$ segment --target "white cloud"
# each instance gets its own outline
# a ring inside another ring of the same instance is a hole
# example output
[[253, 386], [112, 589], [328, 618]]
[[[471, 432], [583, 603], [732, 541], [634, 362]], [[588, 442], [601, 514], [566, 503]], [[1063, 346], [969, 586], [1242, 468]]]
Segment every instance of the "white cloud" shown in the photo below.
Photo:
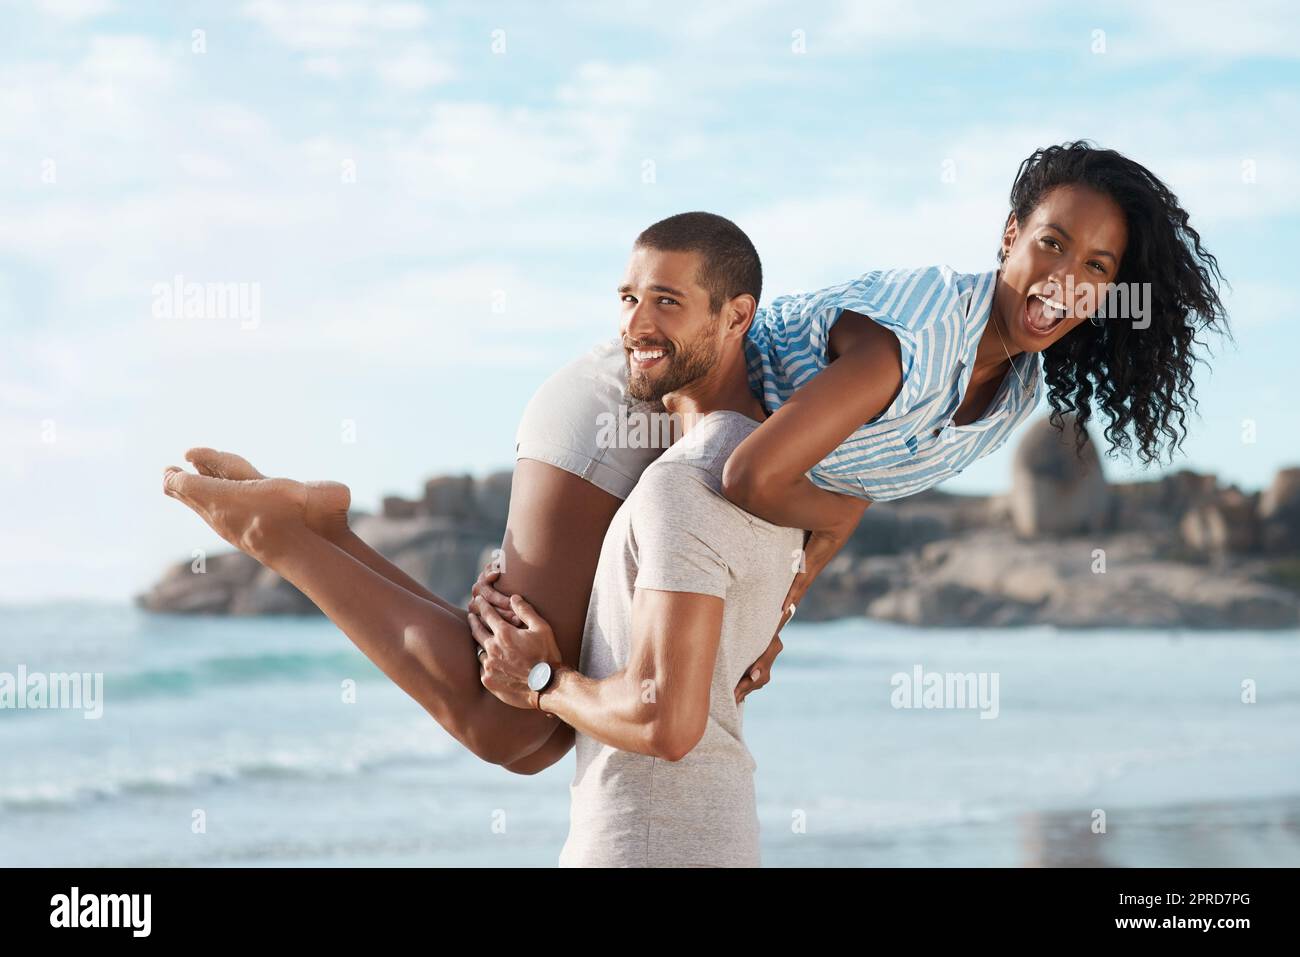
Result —
[[113, 36], [96, 36], [92, 38], [89, 52], [81, 67], [92, 78], [113, 82], [120, 81], [159, 83], [169, 80], [173, 72], [173, 63], [155, 39], [134, 35], [117, 35]]
[[451, 67], [437, 58], [427, 46], [415, 45], [403, 49], [391, 58], [384, 58], [376, 66], [376, 73], [386, 86], [402, 92], [416, 92], [446, 81], [455, 74]]
[[1207, 222], [1258, 221], [1300, 213], [1300, 164], [1293, 155], [1270, 148], [1262, 151], [1247, 147], [1230, 151], [1220, 148], [1195, 152], [1172, 151], [1152, 161], [1151, 168], [1178, 195], [1180, 202], [1193, 216], [1193, 226]]
[[359, 71], [372, 73], [385, 87], [400, 94], [418, 93], [454, 77], [454, 68], [424, 43], [411, 40], [428, 21], [427, 10], [418, 4], [377, 0], [330, 0], [321, 3], [310, 0], [252, 0], [242, 7], [241, 12], [286, 46], [311, 55], [302, 61], [302, 68], [308, 74], [336, 79]]
[[561, 85], [556, 98], [563, 103], [584, 108], [637, 107], [651, 107], [667, 92], [665, 80], [657, 70], [643, 64], [614, 65], [602, 62], [588, 62], [579, 66], [573, 79]]
[[388, 2], [367, 2], [361, 0], [253, 0], [244, 5], [241, 12], [264, 28], [285, 45], [297, 50], [334, 52], [368, 46], [372, 43], [422, 26], [429, 19], [424, 8], [414, 3]]
[[303, 70], [309, 74], [333, 78], [337, 78], [343, 75], [344, 70], [338, 58], [334, 56], [315, 56], [303, 61]]
[[376, 362], [435, 366], [481, 358], [536, 362], [539, 354], [549, 354], [556, 337], [563, 339], [568, 332], [605, 328], [616, 332], [618, 307], [614, 292], [603, 295], [596, 289], [563, 287], [504, 263], [477, 262], [446, 269], [415, 271], [360, 289], [354, 298], [312, 309], [313, 346], [342, 354], [366, 356]]
[[36, 158], [55, 160], [58, 181], [84, 186], [101, 182], [104, 176], [121, 176], [109, 161], [100, 138], [108, 139], [116, 150], [123, 151], [136, 144], [134, 137], [156, 130], [164, 113], [161, 104], [182, 94], [183, 83], [174, 61], [153, 38], [135, 35], [98, 35], [87, 38], [80, 57], [65, 63], [49, 60], [10, 60], [0, 65], [0, 145], [0, 172], [16, 175], [20, 163], [34, 169]]
[[207, 180], [229, 180], [233, 174], [231, 167], [226, 161], [210, 155], [199, 153], [185, 152], [178, 155], [178, 162], [181, 169], [185, 174], [196, 179]]
[[1252, 329], [1277, 325], [1284, 319], [1290, 321], [1295, 313], [1295, 291], [1285, 284], [1269, 281], [1244, 280], [1232, 283], [1232, 288], [1224, 290], [1223, 297], [1231, 325], [1238, 328]]
[[58, 20], [73, 23], [97, 17], [114, 9], [113, 0], [38, 0], [37, 7], [45, 15]]
[[629, 114], [607, 116], [580, 109], [558, 110], [447, 102], [434, 106], [431, 120], [412, 138], [393, 141], [391, 148], [392, 161], [406, 188], [419, 197], [436, 200], [454, 207], [495, 208], [509, 207], [526, 198], [544, 196], [560, 188], [587, 194], [619, 181], [634, 183], [640, 175], [638, 158], [630, 154], [626, 133], [633, 120]]
[[1300, 55], [1300, 22], [1294, 4], [1285, 0], [1261, 0], [1229, 6], [1209, 0], [1182, 0], [1178, 3], [1123, 5], [1124, 12], [1138, 20], [1129, 34], [1137, 39], [1131, 44], [1137, 57], [1201, 57], [1223, 59], [1254, 57], [1273, 57], [1293, 59]]
[[1133, 5], [1119, 0], [1106, 0], [1070, 11], [1064, 20], [1053, 7], [1035, 3], [970, 4], [959, 0], [947, 0], [918, 4], [903, 0], [841, 0], [827, 27], [807, 16], [795, 18], [809, 28], [809, 53], [824, 48], [838, 53], [869, 46], [899, 51], [909, 44], [980, 50], [1037, 50], [1047, 53], [1093, 54], [1094, 31], [1104, 32], [1105, 56], [1131, 62], [1199, 57], [1217, 59], [1300, 56], [1300, 20], [1295, 15], [1294, 5], [1284, 0], [1264, 0], [1227, 7], [1212, 0]]
[[70, 460], [111, 456], [121, 447], [125, 429], [116, 425], [90, 425], [84, 423], [84, 409], [55, 410], [48, 408], [36, 410], [31, 417], [0, 416], [0, 446], [4, 447], [11, 464], [24, 473], [31, 462], [50, 458]]
[[764, 265], [764, 303], [780, 295], [847, 280], [874, 269], [943, 263], [965, 272], [993, 268], [1001, 213], [998, 199], [991, 196], [966, 197], [956, 193], [946, 198], [898, 204], [865, 190], [805, 197], [796, 196], [744, 212], [738, 222], [753, 239]]
[[[827, 25], [810, 24], [809, 49], [814, 53], [819, 44], [836, 51], [876, 44], [904, 44], [915, 40], [930, 46], [959, 44], [965, 47], [1007, 49], [1027, 46], [1036, 39], [1042, 43], [1046, 32], [1035, 20], [1044, 13], [1038, 6], [971, 4], [955, 0], [917, 4], [904, 0], [841, 0]], [[1086, 36], [1081, 35], [1080, 44], [1086, 43]]]

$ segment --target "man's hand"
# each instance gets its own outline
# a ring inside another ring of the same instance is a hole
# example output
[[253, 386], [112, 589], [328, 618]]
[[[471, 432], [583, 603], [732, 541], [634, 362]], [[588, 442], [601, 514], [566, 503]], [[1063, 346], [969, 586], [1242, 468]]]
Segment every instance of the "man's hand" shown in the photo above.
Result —
[[471, 601], [468, 618], [473, 638], [483, 649], [481, 683], [499, 699], [512, 706], [525, 709], [534, 709], [534, 695], [527, 685], [528, 674], [536, 663], [546, 661], [555, 666], [561, 664], [563, 660], [551, 628], [521, 596], [515, 595], [510, 598], [513, 611], [524, 622], [525, 628], [518, 628], [506, 621], [484, 597], [476, 597]]
[[735, 695], [737, 703], [742, 703], [749, 693], [763, 687], [770, 681], [771, 669], [776, 658], [784, 648], [780, 637], [774, 636], [767, 649], [750, 667], [735, 689]]

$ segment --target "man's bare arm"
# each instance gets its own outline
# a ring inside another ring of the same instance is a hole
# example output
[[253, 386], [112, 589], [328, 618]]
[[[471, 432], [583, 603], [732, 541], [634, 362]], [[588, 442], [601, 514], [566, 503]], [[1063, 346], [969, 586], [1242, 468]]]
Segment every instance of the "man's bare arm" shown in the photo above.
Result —
[[[717, 596], [637, 588], [634, 594], [632, 612], [632, 643], [627, 668], [604, 679], [592, 679], [567, 666], [557, 664], [551, 686], [540, 696], [540, 708], [582, 733], [618, 749], [679, 761], [702, 739], [709, 715], [710, 691], [722, 626], [723, 600]], [[475, 636], [488, 652], [483, 684], [504, 700], [522, 704], [528, 700], [525, 681], [531, 664], [548, 658], [543, 649], [550, 645], [549, 628], [525, 602], [517, 606], [528, 628], [522, 631], [511, 626], [487, 602], [476, 599], [470, 621]]]

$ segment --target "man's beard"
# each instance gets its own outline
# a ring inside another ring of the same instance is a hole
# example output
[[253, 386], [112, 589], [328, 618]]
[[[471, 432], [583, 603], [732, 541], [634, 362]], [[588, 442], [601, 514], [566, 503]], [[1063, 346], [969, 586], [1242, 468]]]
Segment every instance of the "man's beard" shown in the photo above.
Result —
[[680, 351], [672, 350], [663, 359], [667, 366], [654, 377], [647, 373], [633, 369], [631, 353], [627, 353], [628, 379], [628, 395], [635, 400], [657, 402], [662, 400], [665, 395], [679, 390], [702, 377], [716, 366], [719, 352], [714, 335], [721, 317], [716, 317], [713, 323], [688, 346]]

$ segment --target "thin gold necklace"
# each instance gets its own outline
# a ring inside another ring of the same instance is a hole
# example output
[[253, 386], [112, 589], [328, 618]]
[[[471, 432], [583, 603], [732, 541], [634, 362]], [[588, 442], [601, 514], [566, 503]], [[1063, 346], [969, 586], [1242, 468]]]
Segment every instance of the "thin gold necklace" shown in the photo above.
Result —
[[1029, 388], [1020, 373], [1006, 346], [1005, 341], [1000, 330], [999, 324], [996, 320], [996, 314], [991, 310], [990, 318], [994, 323], [995, 329], [1012, 369], [1021, 385], [1022, 389], [1025, 393], [1029, 393]]

